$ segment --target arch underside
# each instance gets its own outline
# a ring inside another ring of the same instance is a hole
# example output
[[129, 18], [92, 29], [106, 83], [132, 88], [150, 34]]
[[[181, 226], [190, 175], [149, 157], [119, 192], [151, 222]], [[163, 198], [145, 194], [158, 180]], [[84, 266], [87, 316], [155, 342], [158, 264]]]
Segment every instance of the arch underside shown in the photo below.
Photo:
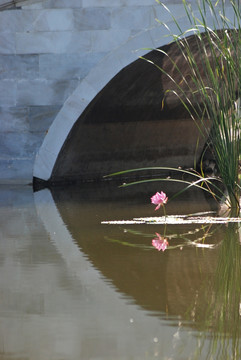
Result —
[[[195, 155], [199, 158], [207, 138], [200, 136], [199, 130], [179, 99], [174, 93], [165, 93], [170, 88], [177, 91], [172, 81], [160, 71], [159, 67], [174, 76], [178, 84], [181, 80], [180, 75], [168, 58], [158, 51], [154, 50], [145, 55], [145, 59], [138, 59], [120, 71], [97, 95], [78, 119], [69, 134], [59, 154], [50, 179], [52, 183], [65, 183], [92, 180], [101, 180], [104, 175], [123, 170], [153, 166], [190, 167], [194, 165]], [[167, 52], [174, 60], [185, 74], [185, 65], [177, 45], [173, 44], [162, 47], [162, 51]], [[196, 39], [193, 36], [193, 45]]]
[[[123, 67], [115, 63], [114, 77], [108, 74], [108, 65], [113, 65], [113, 58], [107, 59], [101, 81], [96, 76], [96, 89], [87, 78], [67, 102], [49, 132], [36, 158], [34, 173], [34, 181], [43, 181], [52, 184], [74, 183], [84, 181], [102, 180], [103, 176], [118, 171], [151, 166], [188, 167], [193, 166], [194, 160], [198, 160], [202, 152], [207, 139], [207, 134], [203, 137], [176, 95], [166, 91], [170, 89], [176, 90], [172, 82], [157, 66], [162, 68], [174, 77], [176, 82], [180, 83], [179, 73], [171, 61], [159, 51], [153, 50], [143, 56], [149, 61], [140, 58]], [[188, 70], [176, 42], [163, 46], [159, 49], [168, 53], [169, 57], [173, 59], [187, 78]], [[190, 41], [194, 51], [197, 45], [195, 36], [190, 36]], [[73, 113], [68, 117], [69, 109]], [[211, 124], [207, 123], [207, 129]], [[84, 100], [85, 94], [88, 99]]]

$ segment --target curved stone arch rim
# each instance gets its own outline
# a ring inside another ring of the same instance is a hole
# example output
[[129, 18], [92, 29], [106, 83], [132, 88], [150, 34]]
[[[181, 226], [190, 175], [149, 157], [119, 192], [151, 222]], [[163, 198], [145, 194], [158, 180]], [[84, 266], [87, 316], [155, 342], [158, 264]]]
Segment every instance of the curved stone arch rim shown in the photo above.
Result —
[[[138, 59], [138, 57], [147, 53], [149, 47], [150, 50], [155, 48], [155, 35], [157, 28], [153, 28], [142, 32], [129, 40], [124, 44], [115, 49], [111, 52], [94, 67], [69, 97], [65, 102], [50, 127], [39, 150], [36, 155], [33, 172], [33, 177], [46, 181], [50, 179], [55, 162], [62, 147], [71, 129], [79, 117], [89, 104], [102, 89], [119, 71], [132, 62]], [[146, 50], [142, 49], [143, 45], [147, 48]]]
[[[158, 47], [166, 45], [171, 39], [171, 37], [168, 38], [164, 35], [169, 35], [174, 32], [165, 29], [166, 33], [160, 30], [161, 25], [145, 30], [130, 39], [125, 43], [116, 48], [97, 64], [81, 82], [65, 102], [50, 127], [36, 155], [33, 171], [33, 177], [43, 181], [48, 181], [51, 177], [54, 166], [60, 151], [68, 135], [76, 121], [93, 99], [114, 76], [125, 67], [148, 52]], [[184, 16], [179, 19], [179, 24], [183, 25], [184, 30], [188, 19]], [[168, 21], [169, 29], [177, 29], [175, 21]], [[206, 21], [213, 20], [210, 16]]]

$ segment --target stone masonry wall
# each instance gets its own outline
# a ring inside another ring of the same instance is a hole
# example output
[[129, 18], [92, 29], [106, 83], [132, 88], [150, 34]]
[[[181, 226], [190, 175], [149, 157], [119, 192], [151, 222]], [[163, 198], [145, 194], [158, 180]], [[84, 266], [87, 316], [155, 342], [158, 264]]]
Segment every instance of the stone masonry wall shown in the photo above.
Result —
[[[33, 175], [33, 166], [36, 154], [48, 130], [64, 103], [90, 71], [94, 67], [108, 54], [114, 49], [125, 43], [132, 37], [144, 30], [157, 26], [156, 18], [163, 20], [163, 9], [153, 0], [47, 0], [37, 1], [25, 0], [15, 8], [0, 11], [0, 183], [31, 183]], [[165, 2], [179, 17], [181, 6], [181, 0], [169, 0]]]

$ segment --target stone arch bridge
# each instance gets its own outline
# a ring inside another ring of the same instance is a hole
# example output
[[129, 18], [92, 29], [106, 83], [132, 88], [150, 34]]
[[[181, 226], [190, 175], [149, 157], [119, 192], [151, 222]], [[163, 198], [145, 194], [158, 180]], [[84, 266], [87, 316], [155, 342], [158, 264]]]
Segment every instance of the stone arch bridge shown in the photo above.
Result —
[[[185, 165], [191, 163], [194, 155], [195, 141], [180, 140], [195, 138], [195, 130], [191, 123], [181, 115], [179, 110], [160, 115], [160, 92], [159, 73], [155, 67], [138, 58], [155, 48], [166, 45], [170, 40], [169, 31], [159, 23], [164, 21], [173, 33], [179, 32], [170, 14], [154, 0], [18, 0], [12, 1], [0, 0], [0, 183], [32, 183], [33, 180], [59, 182], [96, 179], [107, 173], [128, 168], [151, 165]], [[188, 23], [181, 0], [164, 0], [179, 22], [183, 30], [187, 29]], [[150, 59], [155, 61], [155, 53], [151, 53]], [[191, 1], [195, 7], [196, 0]]]

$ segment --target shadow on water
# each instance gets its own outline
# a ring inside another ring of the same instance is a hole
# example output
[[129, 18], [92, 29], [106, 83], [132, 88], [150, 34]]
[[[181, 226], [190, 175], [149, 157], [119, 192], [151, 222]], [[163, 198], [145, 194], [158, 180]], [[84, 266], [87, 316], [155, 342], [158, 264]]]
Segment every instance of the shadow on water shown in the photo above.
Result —
[[[81, 187], [65, 189], [56, 188], [51, 192], [61, 217], [79, 248], [93, 265], [112, 286], [126, 298], [146, 311], [149, 315], [164, 319], [171, 326], [178, 326], [177, 338], [181, 336], [181, 328], [193, 329], [200, 344], [189, 359], [240, 359], [240, 353], [241, 279], [240, 231], [238, 224], [206, 225], [199, 224], [185, 225], [169, 225], [166, 229], [159, 225], [103, 225], [100, 221], [107, 220], [132, 219], [134, 217], [153, 216], [153, 207], [148, 198], [158, 190], [156, 185], [122, 189], [117, 189], [116, 185], [85, 185]], [[209, 199], [207, 200], [202, 192], [193, 190], [168, 204], [167, 209], [168, 214], [190, 214], [202, 211], [217, 211], [217, 204]], [[162, 234], [165, 230], [169, 245], [165, 252], [159, 252], [150, 245], [157, 232]], [[201, 247], [192, 246], [197, 239]], [[165, 190], [169, 196], [169, 191]]]

